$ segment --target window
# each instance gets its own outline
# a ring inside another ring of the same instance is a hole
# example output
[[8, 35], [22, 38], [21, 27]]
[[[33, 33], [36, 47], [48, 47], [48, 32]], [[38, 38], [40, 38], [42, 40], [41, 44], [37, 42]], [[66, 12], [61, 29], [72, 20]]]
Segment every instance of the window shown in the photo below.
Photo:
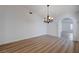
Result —
[[73, 30], [73, 24], [70, 24], [70, 29]]

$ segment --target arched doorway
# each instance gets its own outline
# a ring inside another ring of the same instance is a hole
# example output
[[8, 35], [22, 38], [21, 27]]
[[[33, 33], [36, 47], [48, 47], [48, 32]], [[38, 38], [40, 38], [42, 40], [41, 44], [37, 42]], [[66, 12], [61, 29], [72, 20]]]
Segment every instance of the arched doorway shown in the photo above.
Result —
[[76, 22], [75, 18], [71, 17], [66, 17], [62, 18], [59, 22], [58, 27], [58, 33], [59, 31], [58, 35], [60, 38], [65, 39], [74, 40], [74, 38], [76, 35], [76, 30], [77, 26], [76, 28]]
[[68, 39], [73, 40], [74, 27], [73, 20], [69, 18], [64, 18], [61, 23], [62, 25], [61, 38], [64, 39]]

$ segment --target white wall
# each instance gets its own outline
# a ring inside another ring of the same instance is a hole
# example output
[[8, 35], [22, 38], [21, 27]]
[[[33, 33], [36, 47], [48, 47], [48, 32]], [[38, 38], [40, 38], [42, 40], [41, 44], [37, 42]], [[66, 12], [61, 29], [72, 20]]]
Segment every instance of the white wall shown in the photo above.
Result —
[[27, 9], [22, 6], [0, 6], [0, 44], [2, 44], [6, 43], [20, 40], [29, 38], [38, 36], [46, 34], [46, 25], [47, 24], [43, 23], [43, 21], [39, 15], [38, 17], [38, 15], [33, 13], [32, 15], [30, 14], [29, 13]]
[[54, 36], [58, 36], [58, 23], [56, 19], [54, 22], [53, 20], [53, 22], [48, 24], [47, 27], [47, 34]]
[[76, 41], [79, 41], [79, 20], [77, 23], [77, 37]]
[[0, 8], [0, 43], [4, 41], [2, 40], [5, 39], [5, 21], [3, 16], [4, 16], [3, 12], [4, 14], [3, 10], [4, 12], [3, 8]]
[[76, 15], [77, 23], [77, 30], [76, 41], [79, 41], [79, 14], [78, 11]]

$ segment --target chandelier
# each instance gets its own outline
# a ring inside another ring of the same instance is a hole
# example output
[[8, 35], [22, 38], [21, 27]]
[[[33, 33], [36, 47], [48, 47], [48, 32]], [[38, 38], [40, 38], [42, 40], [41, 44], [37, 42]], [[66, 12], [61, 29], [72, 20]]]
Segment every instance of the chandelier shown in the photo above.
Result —
[[47, 15], [45, 19], [44, 17], [44, 22], [47, 23], [53, 22], [53, 17], [49, 16], [49, 9], [50, 5], [47, 5]]

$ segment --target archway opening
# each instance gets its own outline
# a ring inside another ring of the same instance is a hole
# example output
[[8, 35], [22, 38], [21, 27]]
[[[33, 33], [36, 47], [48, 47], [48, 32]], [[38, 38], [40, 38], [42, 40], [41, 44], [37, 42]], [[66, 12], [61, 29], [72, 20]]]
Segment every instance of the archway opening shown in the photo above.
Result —
[[66, 39], [73, 40], [74, 30], [74, 24], [72, 19], [70, 18], [64, 18], [61, 22], [61, 34], [60, 34], [62, 39]]

